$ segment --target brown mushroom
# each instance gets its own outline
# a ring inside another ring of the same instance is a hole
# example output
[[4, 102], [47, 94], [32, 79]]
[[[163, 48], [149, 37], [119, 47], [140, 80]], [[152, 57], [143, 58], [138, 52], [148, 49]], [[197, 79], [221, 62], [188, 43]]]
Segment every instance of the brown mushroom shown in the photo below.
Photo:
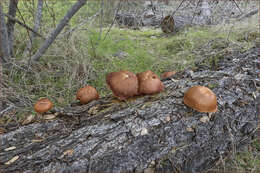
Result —
[[153, 71], [147, 70], [149, 71], [142, 72], [137, 74], [138, 81], [139, 85], [138, 93], [141, 94], [153, 94], [161, 92], [164, 88], [164, 86], [163, 84], [157, 75], [152, 72]]
[[35, 103], [34, 108], [34, 110], [38, 113], [42, 114], [50, 110], [51, 108], [52, 110], [53, 104], [48, 98], [43, 98], [39, 100]]
[[165, 79], [177, 73], [175, 72], [177, 71], [169, 71], [167, 72], [163, 72], [165, 73], [161, 74], [161, 79]]
[[124, 100], [138, 94], [138, 82], [137, 78], [135, 74], [129, 71], [120, 71], [116, 72], [112, 72], [107, 75], [106, 80], [107, 85], [109, 89], [111, 89], [114, 95], [115, 96], [120, 100]]
[[99, 97], [97, 90], [94, 87], [90, 86], [86, 86], [82, 88], [80, 88], [77, 92], [77, 99], [80, 100], [81, 105], [82, 104], [86, 104], [93, 100], [98, 99]]
[[185, 93], [184, 98], [183, 100], [186, 105], [200, 112], [212, 113], [217, 111], [217, 98], [215, 94], [208, 88], [203, 86], [196, 86], [189, 88], [187, 92]]

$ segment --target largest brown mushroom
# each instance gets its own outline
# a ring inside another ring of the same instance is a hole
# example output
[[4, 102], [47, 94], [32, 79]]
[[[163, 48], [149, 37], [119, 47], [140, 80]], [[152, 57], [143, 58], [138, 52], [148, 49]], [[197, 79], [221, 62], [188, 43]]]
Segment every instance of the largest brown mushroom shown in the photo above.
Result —
[[183, 100], [186, 105], [200, 112], [213, 113], [217, 111], [217, 98], [215, 94], [208, 88], [203, 86], [194, 86], [190, 88], [189, 88], [185, 94]]
[[153, 94], [161, 92], [164, 88], [164, 86], [163, 84], [159, 78], [156, 74], [149, 70], [148, 71], [142, 72], [137, 74], [138, 81], [139, 85], [139, 89], [138, 90], [139, 94]]
[[114, 95], [115, 96], [120, 100], [124, 100], [138, 94], [138, 82], [137, 78], [135, 74], [129, 71], [122, 70], [122, 71], [108, 73], [106, 77], [106, 82], [109, 89], [111, 89]]

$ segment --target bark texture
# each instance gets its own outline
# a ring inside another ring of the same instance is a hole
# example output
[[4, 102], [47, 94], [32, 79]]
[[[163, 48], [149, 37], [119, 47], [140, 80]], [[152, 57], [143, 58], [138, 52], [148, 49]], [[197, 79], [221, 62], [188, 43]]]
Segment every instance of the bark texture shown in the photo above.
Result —
[[[9, 43], [10, 53], [13, 58], [13, 50], [14, 52], [13, 47], [14, 35], [14, 31], [15, 21], [14, 21], [9, 18], [8, 17], [7, 23], [7, 27], [8, 35]], [[10, 0], [9, 2], [9, 6], [8, 15], [14, 18], [15, 18], [17, 9], [18, 1], [19, 0]]]
[[1, 43], [0, 47], [1, 45], [2, 54], [1, 58], [3, 63], [9, 63], [11, 56], [9, 44], [8, 33], [5, 20], [4, 17], [2, 5], [1, 1], [0, 4], [0, 29], [1, 39]]
[[[59, 113], [59, 117], [55, 120], [30, 124], [0, 135], [0, 172], [64, 172], [141, 172], [147, 169], [157, 172], [195, 172], [204, 171], [212, 167], [219, 158], [228, 155], [232, 149], [236, 149], [248, 143], [257, 136], [256, 132], [259, 120], [259, 94], [256, 88], [260, 86], [258, 77], [259, 69], [258, 48], [253, 48], [242, 54], [238, 53], [231, 56], [216, 60], [205, 59], [213, 63], [200, 63], [194, 68], [179, 72], [173, 76], [163, 81], [166, 88], [164, 92], [150, 96], [141, 96], [124, 102], [120, 102], [110, 97], [100, 99], [83, 106], [73, 105], [62, 108], [55, 108], [54, 112]], [[209, 86], [218, 97], [218, 111], [209, 119], [207, 114], [195, 111], [183, 104], [183, 95], [188, 88], [195, 85]], [[17, 148], [8, 151], [4, 151], [13, 146]], [[12, 163], [6, 164], [13, 158], [17, 159]], [[76, 117], [80, 117], [81, 121], [77, 124]]]

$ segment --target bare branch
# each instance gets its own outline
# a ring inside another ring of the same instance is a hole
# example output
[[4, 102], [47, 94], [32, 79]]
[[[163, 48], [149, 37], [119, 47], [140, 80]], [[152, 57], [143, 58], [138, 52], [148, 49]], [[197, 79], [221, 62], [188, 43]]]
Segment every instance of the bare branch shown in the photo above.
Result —
[[14, 21], [28, 30], [32, 32], [38, 36], [44, 39], [46, 38], [40, 34], [33, 29], [28, 26], [17, 19], [12, 17], [12, 16], [7, 15], [9, 14], [4, 14], [4, 15]]
[[38, 61], [40, 58], [46, 51], [50, 45], [51, 45], [58, 35], [62, 30], [65, 26], [79, 9], [84, 5], [85, 5], [86, 1], [87, 0], [78, 0], [71, 8], [60, 22], [57, 26], [55, 30], [53, 31], [52, 32], [43, 44], [38, 50], [34, 56], [32, 58], [33, 61]]

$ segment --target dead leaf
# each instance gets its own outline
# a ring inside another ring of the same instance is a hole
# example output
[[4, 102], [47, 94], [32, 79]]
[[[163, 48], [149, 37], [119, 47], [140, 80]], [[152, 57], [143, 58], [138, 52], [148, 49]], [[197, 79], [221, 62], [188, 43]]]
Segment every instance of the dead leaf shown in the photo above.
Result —
[[3, 150], [5, 151], [10, 151], [16, 149], [16, 147], [14, 146], [10, 147], [7, 148]]
[[5, 129], [0, 127], [0, 134], [6, 133], [8, 131]]
[[73, 149], [70, 149], [63, 152], [63, 154], [58, 158], [62, 158], [66, 155], [71, 155], [69, 156], [73, 155], [74, 151]]
[[166, 116], [165, 119], [166, 122], [168, 122], [172, 119], [171, 118], [170, 116]]
[[185, 129], [189, 132], [194, 132], [194, 129], [192, 127], [188, 127]]
[[74, 151], [73, 149], [68, 149], [70, 150], [66, 150], [63, 154], [64, 155], [71, 155], [75, 152]]
[[143, 128], [141, 131], [141, 135], [145, 135], [149, 133], [148, 132], [147, 128]]
[[43, 119], [46, 120], [50, 120], [56, 118], [56, 115], [54, 114], [46, 114], [48, 115], [44, 115]]
[[14, 157], [10, 160], [3, 164], [7, 165], [11, 164], [20, 158], [18, 157], [20, 156], [16, 156]]
[[200, 118], [201, 123], [202, 122], [205, 123], [209, 121], [209, 117], [208, 116], [204, 116]]
[[95, 106], [91, 107], [88, 111], [89, 114], [93, 114], [93, 115], [97, 113], [98, 111], [98, 107], [100, 106]]
[[43, 139], [35, 139], [31, 140], [31, 142], [41, 142], [45, 140]]
[[32, 114], [28, 116], [22, 123], [22, 125], [25, 125], [31, 123], [35, 116]]

